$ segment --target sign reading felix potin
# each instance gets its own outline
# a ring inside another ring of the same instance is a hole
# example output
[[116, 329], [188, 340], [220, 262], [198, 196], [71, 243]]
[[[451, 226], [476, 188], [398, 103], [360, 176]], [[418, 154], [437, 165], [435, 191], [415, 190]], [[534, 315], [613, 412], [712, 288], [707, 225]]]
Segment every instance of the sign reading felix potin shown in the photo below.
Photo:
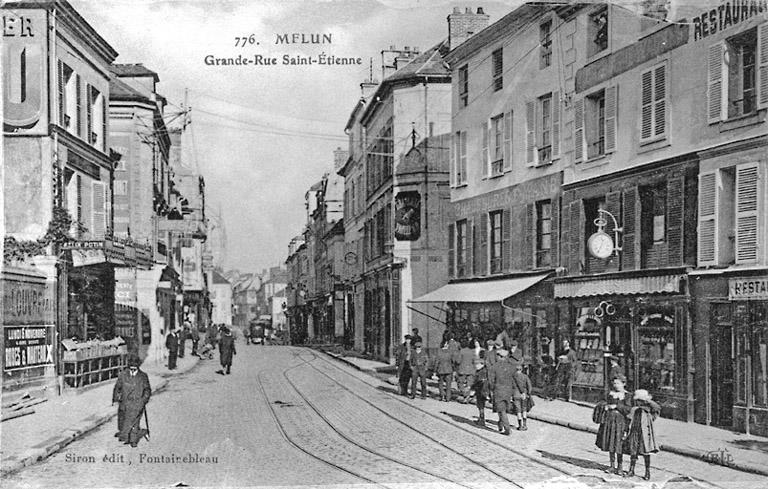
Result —
[[734, 300], [754, 300], [752, 299], [764, 300], [768, 299], [768, 277], [758, 277], [754, 278], [729, 279], [729, 299]]
[[54, 361], [53, 336], [53, 326], [25, 326], [23, 327], [4, 327], [5, 340], [4, 347], [4, 371], [49, 365], [53, 365]]

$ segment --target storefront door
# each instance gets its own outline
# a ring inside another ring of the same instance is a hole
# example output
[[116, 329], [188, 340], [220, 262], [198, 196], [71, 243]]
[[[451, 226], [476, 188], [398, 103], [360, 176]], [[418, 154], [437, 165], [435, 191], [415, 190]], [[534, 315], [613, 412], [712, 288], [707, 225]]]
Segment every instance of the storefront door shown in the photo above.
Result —
[[733, 421], [734, 385], [734, 376], [732, 352], [732, 342], [733, 328], [730, 311], [730, 304], [713, 304], [710, 329], [710, 379], [711, 385], [712, 425], [719, 426], [731, 426]]

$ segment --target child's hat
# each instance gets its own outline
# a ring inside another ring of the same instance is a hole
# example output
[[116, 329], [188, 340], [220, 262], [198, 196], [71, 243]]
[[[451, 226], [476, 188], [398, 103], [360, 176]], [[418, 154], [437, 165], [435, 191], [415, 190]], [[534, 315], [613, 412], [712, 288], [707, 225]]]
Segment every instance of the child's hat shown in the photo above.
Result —
[[649, 401], [653, 398], [652, 397], [648, 391], [644, 389], [639, 389], [634, 392], [633, 399], [636, 400]]

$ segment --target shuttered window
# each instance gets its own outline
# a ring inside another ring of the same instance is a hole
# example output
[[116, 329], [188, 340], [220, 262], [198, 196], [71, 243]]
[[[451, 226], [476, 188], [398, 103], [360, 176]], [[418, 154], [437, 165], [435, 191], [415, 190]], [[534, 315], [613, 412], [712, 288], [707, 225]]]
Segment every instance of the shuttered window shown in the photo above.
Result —
[[492, 53], [492, 67], [493, 87], [494, 91], [502, 90], [503, 86], [503, 51], [501, 47]]
[[467, 220], [461, 220], [456, 223], [456, 240], [455, 245], [456, 253], [456, 277], [465, 277], [468, 273], [468, 234], [467, 236], [468, 228]]
[[107, 224], [107, 205], [106, 190], [107, 186], [103, 182], [95, 181], [92, 184], [92, 230], [91, 234], [94, 239], [103, 239], [105, 235]]
[[526, 103], [526, 163], [531, 166], [536, 164], [535, 154], [536, 138], [536, 123], [535, 125], [536, 117], [535, 118], [536, 110], [536, 104], [533, 100]]
[[94, 109], [93, 105], [94, 99], [94, 91], [98, 95], [98, 91], [94, 90], [91, 85], [86, 83], [86, 136], [90, 144], [94, 142], [92, 137], [94, 121], [93, 122]]
[[481, 168], [481, 173], [483, 178], [487, 178], [489, 173], [489, 131], [488, 122], [484, 121], [480, 126], [480, 130], [482, 135], [482, 145]]
[[508, 171], [512, 169], [512, 153], [513, 149], [512, 145], [513, 123], [513, 114], [511, 110], [505, 114], [504, 119], [504, 157], [503, 170]]
[[574, 101], [574, 160], [577, 164], [584, 160], [585, 135], [584, 128], [584, 99], [581, 98]]
[[641, 78], [641, 123], [640, 138], [641, 142], [646, 142], [659, 139], [663, 139], [667, 133], [667, 97], [666, 64], [662, 64], [642, 73]]
[[768, 22], [765, 22], [758, 27], [758, 52], [757, 56], [758, 62], [758, 79], [757, 83], [758, 89], [758, 108], [768, 108]]
[[736, 209], [735, 222], [736, 237], [735, 246], [736, 263], [753, 263], [757, 261], [758, 257], [759, 215], [760, 207], [758, 197], [760, 193], [759, 188], [760, 177], [758, 164], [745, 164], [737, 166], [736, 171], [735, 205]]
[[717, 265], [717, 238], [718, 234], [717, 229], [717, 212], [718, 206], [717, 201], [718, 195], [717, 190], [717, 186], [719, 182], [719, 171], [714, 171], [699, 174], [698, 209], [699, 218], [698, 227], [698, 266]]
[[708, 103], [707, 107], [708, 113], [708, 121], [711, 123], [719, 122], [723, 117], [723, 101], [725, 93], [725, 86], [723, 82], [724, 62], [724, 51], [725, 47], [724, 42], [719, 42], [709, 47], [708, 58]]

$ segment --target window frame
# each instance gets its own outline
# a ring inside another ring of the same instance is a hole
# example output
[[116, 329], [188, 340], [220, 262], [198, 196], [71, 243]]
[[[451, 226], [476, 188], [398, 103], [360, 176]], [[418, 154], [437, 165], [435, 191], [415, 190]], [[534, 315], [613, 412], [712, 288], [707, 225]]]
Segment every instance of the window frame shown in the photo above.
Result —
[[[536, 228], [535, 231], [535, 264], [536, 268], [552, 266], [552, 250], [553, 246], [552, 239], [553, 231], [552, 227], [553, 213], [553, 204], [551, 199], [545, 199], [536, 202], [535, 205], [536, 218], [535, 223]], [[545, 235], [549, 242], [548, 247], [543, 246]], [[544, 232], [544, 223], [548, 223], [548, 232]], [[544, 209], [548, 208], [548, 216], [544, 218]], [[546, 260], [541, 259], [546, 256]]]
[[469, 256], [468, 249], [470, 242], [468, 235], [467, 235], [469, 227], [467, 219], [463, 219], [456, 221], [455, 225], [456, 241], [455, 239], [456, 260], [455, 264], [456, 268], [456, 277], [464, 277], [469, 275], [468, 265], [470, 265], [468, 261]]
[[490, 177], [503, 175], [504, 171], [504, 156], [505, 151], [504, 146], [505, 142], [504, 125], [504, 114], [503, 112], [489, 119], [488, 128], [489, 126], [489, 134], [488, 163], [489, 173]]
[[499, 209], [488, 213], [488, 243], [489, 271], [491, 275], [503, 272], [503, 244], [504, 228], [503, 210]]
[[[587, 41], [587, 56], [589, 60], [604, 53], [610, 52], [610, 30], [611, 18], [609, 5], [605, 5], [589, 14], [588, 18]], [[598, 17], [605, 16], [605, 25], [598, 27], [596, 26]], [[603, 42], [598, 43], [598, 37], [601, 31], [605, 31], [604, 34], [605, 38]]]
[[458, 86], [459, 108], [468, 107], [468, 63], [458, 68]]
[[[640, 97], [639, 126], [638, 131], [640, 143], [644, 144], [666, 139], [669, 133], [669, 75], [668, 62], [665, 60], [640, 73]], [[662, 70], [664, 79], [660, 87], [658, 79], [660, 70]], [[645, 80], [648, 76], [648, 98], [646, 98]], [[648, 136], [643, 136], [647, 118]], [[663, 124], [663, 132], [658, 132], [659, 123]], [[663, 111], [661, 121], [659, 113], [662, 109]], [[659, 96], [660, 88], [664, 96]]]
[[550, 67], [552, 63], [553, 46], [552, 35], [552, 30], [553, 22], [551, 18], [539, 24], [540, 50], [540, 63], [539, 70]]
[[[538, 164], [547, 164], [553, 160], [552, 146], [553, 130], [553, 94], [550, 92], [538, 98], [536, 118], [539, 122], [536, 129], [536, 148]], [[549, 110], [544, 110], [546, 105]]]
[[493, 91], [495, 92], [503, 89], [503, 47], [500, 47], [492, 52], [491, 60], [492, 60], [491, 66], [492, 72], [492, 81]]

